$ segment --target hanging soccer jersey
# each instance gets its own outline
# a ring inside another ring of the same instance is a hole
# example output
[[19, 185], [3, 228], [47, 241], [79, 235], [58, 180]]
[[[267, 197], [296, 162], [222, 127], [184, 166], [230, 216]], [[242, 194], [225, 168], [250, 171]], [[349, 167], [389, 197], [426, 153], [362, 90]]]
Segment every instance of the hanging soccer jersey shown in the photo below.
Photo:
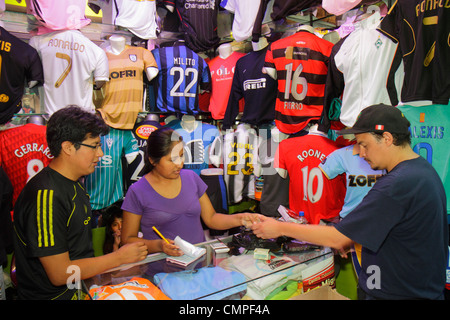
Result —
[[143, 111], [143, 93], [144, 83], [143, 85], [144, 73], [150, 67], [158, 68], [152, 53], [146, 49], [141, 47], [127, 46], [118, 56], [110, 52], [106, 52], [109, 65], [110, 81], [101, 88], [104, 99], [99, 110], [105, 122], [110, 126], [117, 129], [133, 129], [139, 112]]
[[225, 5], [222, 1], [222, 6], [228, 11], [234, 14], [232, 29], [232, 33], [233, 37], [236, 41], [243, 41], [249, 38], [252, 34], [253, 28], [258, 11], [260, 6], [261, 0], [249, 0], [245, 1], [237, 0], [228, 0]]
[[239, 202], [246, 198], [254, 198], [255, 190], [255, 181], [254, 168], [259, 164], [257, 159], [260, 140], [255, 130], [246, 128], [245, 125], [239, 125], [236, 131], [227, 132], [226, 134], [218, 137], [213, 143], [211, 147], [210, 156], [211, 163], [217, 167], [223, 164], [224, 172], [224, 180], [226, 185], [229, 204], [234, 204]]
[[285, 18], [289, 15], [294, 14], [306, 9], [319, 5], [323, 2], [320, 0], [273, 0], [273, 7], [271, 17], [273, 20], [277, 20]]
[[25, 42], [14, 36], [0, 26], [0, 118], [0, 125], [8, 122], [21, 108], [25, 82], [35, 81], [39, 84], [44, 83], [43, 67], [39, 56], [36, 50]]
[[[356, 29], [333, 47], [330, 59], [326, 85], [323, 116], [320, 129], [325, 132], [331, 127], [331, 121], [338, 121], [345, 126], [352, 127], [361, 111], [368, 106], [381, 103], [393, 105], [398, 105], [403, 79], [403, 66], [400, 55], [397, 55], [398, 45], [376, 30], [380, 20], [380, 15], [376, 13], [364, 20], [353, 24]], [[334, 100], [342, 97], [342, 101], [337, 118], [332, 117]]]
[[308, 222], [312, 224], [318, 224], [321, 219], [331, 219], [338, 216], [343, 206], [346, 188], [345, 181], [345, 175], [340, 175], [331, 180], [327, 179], [319, 168], [319, 164], [332, 152], [343, 146], [323, 135], [310, 133], [308, 135], [286, 139], [280, 142], [276, 156], [274, 166], [286, 170], [289, 176], [290, 181], [289, 192], [289, 200], [290, 208], [296, 212], [303, 211]]
[[200, 121], [196, 121], [195, 129], [192, 131], [185, 130], [182, 126], [182, 122], [178, 122], [170, 123], [169, 126], [176, 131], [183, 137], [184, 147], [184, 154], [185, 160], [183, 168], [192, 170], [200, 176], [201, 170], [209, 168], [209, 151], [212, 143], [220, 134], [216, 126], [206, 123]]
[[424, 106], [398, 105], [399, 110], [403, 112], [406, 118], [410, 121], [411, 125], [410, 129], [411, 133], [411, 145], [414, 151], [426, 159], [435, 169], [442, 180], [447, 196], [447, 214], [450, 215], [450, 173], [449, 169], [450, 157], [450, 137], [448, 133], [450, 130], [450, 114], [448, 112], [450, 105], [430, 105]]
[[[238, 60], [246, 54], [238, 52], [233, 52], [230, 56], [224, 59], [218, 56], [209, 61], [208, 64], [211, 74], [212, 87], [212, 91], [210, 99], [209, 110], [213, 119], [219, 120], [224, 118], [231, 89], [236, 64]], [[243, 110], [244, 102], [242, 99], [240, 102], [241, 110]]]
[[162, 127], [162, 126], [159, 122], [150, 120], [145, 120], [135, 124], [132, 133], [137, 142], [138, 147], [139, 149], [138, 154], [132, 162], [127, 164], [127, 180], [128, 178], [127, 186], [128, 186], [140, 179], [144, 174], [143, 170], [144, 168], [144, 162], [145, 152], [147, 145], [147, 140], [151, 133], [156, 130]]
[[333, 179], [339, 175], [344, 174], [346, 175], [346, 192], [343, 207], [339, 217], [343, 218], [357, 206], [375, 183], [377, 179], [386, 172], [383, 170], [373, 170], [370, 166], [355, 150], [355, 145], [345, 147], [332, 152], [323, 162], [319, 164], [319, 167], [328, 179]]
[[0, 132], [0, 165], [5, 171], [14, 187], [13, 200], [14, 205], [20, 193], [27, 182], [37, 173], [50, 163], [53, 158], [47, 145], [46, 136], [46, 126], [33, 124], [30, 123], [25, 125], [8, 129]]
[[233, 124], [239, 112], [239, 102], [243, 97], [244, 103], [244, 107], [241, 122], [255, 125], [259, 125], [273, 122], [275, 115], [275, 106], [277, 86], [277, 81], [262, 71], [264, 64], [265, 57], [268, 47], [258, 51], [253, 51], [238, 60], [236, 65], [229, 97], [226, 110], [223, 121], [223, 129], [229, 129]]
[[211, 75], [207, 64], [202, 58], [189, 48], [183, 45], [175, 45], [171, 47], [163, 47], [152, 50], [152, 52], [159, 68], [159, 73], [155, 80], [155, 91], [157, 95], [156, 104], [159, 110], [163, 112], [176, 112], [184, 114], [194, 114], [198, 113], [198, 98], [200, 89], [211, 91]]
[[191, 0], [187, 1], [183, 0], [163, 0], [163, 3], [168, 6], [172, 7], [176, 10], [181, 21], [181, 26], [187, 46], [196, 52], [205, 51], [215, 47], [219, 43], [220, 39], [217, 33], [217, 25], [220, 0]]
[[145, 39], [154, 39], [157, 37], [156, 8], [156, 0], [137, 1], [133, 0], [113, 0], [114, 18], [115, 16], [114, 24], [129, 29], [134, 34], [140, 38]]
[[85, 184], [87, 193], [90, 195], [90, 202], [93, 210], [97, 210], [105, 208], [124, 197], [122, 157], [125, 157], [128, 162], [132, 161], [138, 153], [138, 148], [137, 143], [130, 130], [118, 130], [110, 127], [110, 132], [106, 135], [101, 137], [102, 149], [104, 153], [97, 165], [94, 172], [86, 177]]
[[147, 0], [143, 1], [129, 0], [88, 0], [88, 5], [93, 11], [98, 13], [101, 8], [102, 14], [102, 22], [105, 24], [111, 24], [125, 28], [138, 37], [142, 39], [154, 39], [157, 37], [158, 27], [156, 19], [156, 0]]
[[62, 30], [77, 30], [87, 25], [92, 21], [85, 16], [86, 0], [25, 0], [27, 8], [27, 13], [34, 16], [38, 22], [39, 26], [38, 34], [41, 34], [53, 31]]
[[278, 91], [275, 109], [275, 124], [280, 131], [287, 134], [297, 133], [305, 127], [310, 120], [319, 119], [323, 109], [323, 102], [325, 85], [328, 69], [328, 62], [333, 44], [307, 31], [302, 30], [290, 36], [273, 42], [267, 52], [266, 57], [265, 68], [275, 70], [278, 83]]
[[430, 100], [436, 104], [448, 104], [450, 96], [450, 45], [450, 5], [445, 1], [397, 0], [379, 25], [379, 30], [399, 44], [403, 58], [405, 74], [401, 98], [403, 103], [420, 100]]
[[93, 80], [98, 81], [108, 81], [108, 61], [105, 52], [98, 46], [77, 30], [65, 30], [32, 37], [28, 43], [37, 50], [41, 58], [44, 70], [44, 85], [40, 89], [40, 93], [43, 97], [46, 112], [50, 115], [56, 111], [68, 105], [76, 105], [89, 111], [94, 112], [93, 95]]

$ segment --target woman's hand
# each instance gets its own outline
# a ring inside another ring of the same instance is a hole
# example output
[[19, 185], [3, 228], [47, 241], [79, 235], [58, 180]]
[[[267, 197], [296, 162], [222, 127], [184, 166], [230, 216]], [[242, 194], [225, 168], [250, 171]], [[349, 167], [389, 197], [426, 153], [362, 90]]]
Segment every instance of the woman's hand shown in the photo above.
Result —
[[261, 218], [260, 216], [260, 223], [256, 223], [251, 226], [251, 228], [256, 236], [260, 238], [267, 239], [276, 238], [283, 235], [282, 234], [280, 229], [281, 229], [283, 222], [278, 221], [275, 219], [271, 217], [262, 216]]
[[161, 251], [171, 256], [180, 256], [184, 254], [182, 250], [177, 246], [175, 245], [173, 240], [169, 239], [168, 238], [169, 243], [165, 242], [167, 241], [161, 240], [162, 251], [161, 249]]
[[247, 228], [251, 228], [252, 225], [260, 222], [261, 221], [263, 216], [259, 214], [249, 213], [242, 213], [240, 218], [241, 220], [241, 225]]

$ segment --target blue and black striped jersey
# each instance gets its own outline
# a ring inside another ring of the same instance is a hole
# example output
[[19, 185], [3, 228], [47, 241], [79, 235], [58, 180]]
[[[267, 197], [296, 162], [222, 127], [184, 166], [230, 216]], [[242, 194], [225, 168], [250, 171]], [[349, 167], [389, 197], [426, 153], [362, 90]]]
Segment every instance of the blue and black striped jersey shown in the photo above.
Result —
[[151, 50], [159, 68], [159, 74], [155, 80], [156, 104], [159, 110], [163, 112], [176, 112], [184, 114], [196, 114], [198, 111], [198, 97], [200, 89], [211, 91], [211, 77], [208, 65], [202, 58], [189, 48], [183, 45], [176, 45], [172, 47], [163, 47]]

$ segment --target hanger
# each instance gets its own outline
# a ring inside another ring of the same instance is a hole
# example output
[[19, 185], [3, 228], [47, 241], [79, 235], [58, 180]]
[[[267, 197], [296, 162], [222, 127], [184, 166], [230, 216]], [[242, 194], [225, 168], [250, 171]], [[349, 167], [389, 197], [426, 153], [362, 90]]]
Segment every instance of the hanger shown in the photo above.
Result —
[[364, 20], [368, 25], [372, 25], [377, 26], [380, 22], [381, 16], [380, 9], [378, 6], [374, 5], [369, 5], [371, 6], [367, 7], [366, 11], [361, 13], [356, 16], [355, 22], [363, 21]]

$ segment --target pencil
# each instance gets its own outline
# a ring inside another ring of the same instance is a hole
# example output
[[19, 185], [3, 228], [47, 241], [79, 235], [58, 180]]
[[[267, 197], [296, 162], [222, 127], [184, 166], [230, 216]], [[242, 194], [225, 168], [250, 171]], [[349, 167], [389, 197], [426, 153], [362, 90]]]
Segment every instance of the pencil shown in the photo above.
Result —
[[152, 228], [163, 240], [169, 244], [170, 244], [168, 240], [159, 232], [155, 226], [152, 227]]

